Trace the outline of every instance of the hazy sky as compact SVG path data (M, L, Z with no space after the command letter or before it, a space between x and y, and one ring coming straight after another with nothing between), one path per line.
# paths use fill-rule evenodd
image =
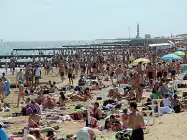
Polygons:
M154 36L168 36L172 33L173 35L181 33L187 33L187 0L0 0L0 39L11 41L42 41L65 40L89 40L101 38L128 38L128 28L131 27L131 37L136 37L136 26L138 22L140 25L140 36L144 38L144 34L148 33Z

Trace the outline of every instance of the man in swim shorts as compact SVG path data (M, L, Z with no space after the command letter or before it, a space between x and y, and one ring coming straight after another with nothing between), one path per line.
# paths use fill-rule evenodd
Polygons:
M121 67L121 66L120 64L118 68L117 68L115 72L117 77L117 81L120 88L121 81L122 83L123 75L123 71Z

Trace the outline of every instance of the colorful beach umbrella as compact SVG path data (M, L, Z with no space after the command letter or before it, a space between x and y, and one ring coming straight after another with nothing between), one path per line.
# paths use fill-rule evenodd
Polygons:
M134 60L132 64L137 64L141 62L145 64L145 63L149 63L151 61L148 59L142 58L138 58L140 59L136 59L135 62Z
M184 56L185 54L185 53L181 51L178 51L174 53L175 55L180 56Z
M164 55L162 58L161 56L161 60L166 61L179 60L183 59L181 57L174 54L166 54L168 55Z

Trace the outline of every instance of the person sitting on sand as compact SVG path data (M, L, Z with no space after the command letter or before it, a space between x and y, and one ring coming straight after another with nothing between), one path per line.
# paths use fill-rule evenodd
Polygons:
M129 120L128 109L124 109L123 112L122 117L123 129L127 129L128 127Z
M46 98L48 99L44 102L43 109L43 110L48 109L53 109L55 106L54 101L49 97Z
M110 130L111 129L111 125L110 120L108 117L105 121L104 130Z
M33 110L36 110L37 111L36 114L41 114L41 109L38 103L36 103L33 99L30 104L29 104L25 107L26 109L26 114L28 115L33 114Z
M88 127L84 127L79 131L77 132L76 136L76 140L96 140L96 135L93 129L92 129Z
M35 109L34 109L32 114L30 116L29 114L28 123L28 128L34 128L39 126L39 123L41 119L41 116L37 114L37 110Z
M93 117L96 118L98 120L100 120L102 117L102 111L99 107L99 103L97 102L95 102L93 108L92 107Z
M173 100L172 98L172 102L171 103L173 104L171 104L175 112L176 113L180 113L181 110L180 105L180 100L179 102L177 94L175 94Z
M122 125L119 120L118 121L114 115L111 115L110 118L110 123L113 131L118 131L122 129Z
M78 83L79 86L83 86L87 83L86 82L84 78L83 75L81 75L79 80Z
M60 92L59 102L60 106L60 107L65 106L66 100L67 102L67 99L64 94L64 92Z
M78 93L77 94L72 96L72 101L87 101L88 98L86 94L82 92L80 88L76 89L78 90Z
M114 88L116 89L111 89L110 88L109 93L107 97L112 97L112 99L116 99L120 100L121 96L122 95L118 92L118 88Z
M41 91L38 97L37 97L35 101L37 102L35 103L38 103L40 105L44 104L45 98L42 92Z
M55 88L54 85L50 85L50 88L48 89L49 93L54 93L55 92Z

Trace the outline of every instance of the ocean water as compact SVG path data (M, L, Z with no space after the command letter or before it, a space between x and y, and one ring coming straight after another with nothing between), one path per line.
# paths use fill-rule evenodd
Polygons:
M0 55L8 55L8 54L10 55L13 49L17 49L34 48L59 48L63 46L70 45L84 45L95 44L104 43L113 42L115 41L116 43L116 40L90 40L86 41L44 41L28 42L12 42L0 41ZM27 52L23 51L24 52L19 52L19 56L21 54L34 54L37 53L33 51L31 52L32 51ZM48 52L48 54L52 53L53 52Z

